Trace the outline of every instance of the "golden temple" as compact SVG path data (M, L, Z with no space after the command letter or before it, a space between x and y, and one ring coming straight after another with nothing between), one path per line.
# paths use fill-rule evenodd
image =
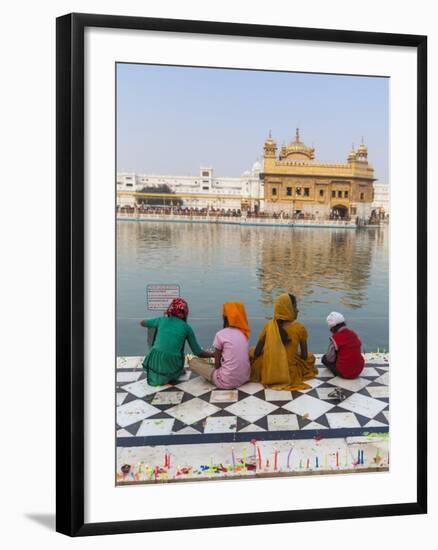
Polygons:
M270 133L264 144L264 159L261 177L264 182L264 210L268 213L279 213L311 215L316 218L343 218L352 217L369 218L373 199L374 168L368 163L368 149L362 141L357 150L352 148L345 163L328 163L315 161L315 149L304 144L300 138L298 127L294 140L282 146L277 155L277 146Z

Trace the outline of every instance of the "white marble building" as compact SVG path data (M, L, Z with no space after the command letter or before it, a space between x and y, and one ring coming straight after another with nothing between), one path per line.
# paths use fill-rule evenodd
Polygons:
M374 195L372 205L372 209L376 210L381 214L385 215L385 216L389 215L390 205L390 187L388 184L378 183L373 183L374 191Z
M197 208L241 209L246 208L263 210L263 199L264 195L263 182L260 178L261 164L257 160L251 168L238 177L228 177L216 176L212 167L201 167L198 176L142 174L123 172L117 174L117 205L122 206L133 206L137 200L135 196L128 194L132 191L139 192L145 188L156 188L165 185L183 201L183 206Z

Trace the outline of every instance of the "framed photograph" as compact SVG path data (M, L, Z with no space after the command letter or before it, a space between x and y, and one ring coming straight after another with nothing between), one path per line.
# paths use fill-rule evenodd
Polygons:
M71 536L186 529L426 513L427 491L426 422L426 100L426 36L70 13L57 19L57 531Z

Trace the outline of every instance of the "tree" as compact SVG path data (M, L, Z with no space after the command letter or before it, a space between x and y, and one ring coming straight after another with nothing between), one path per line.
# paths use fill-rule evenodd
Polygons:
M167 184L161 184L154 187L143 187L139 193L164 194L169 194L169 198L165 197L138 197L138 203L144 205L148 205L161 206L170 205L170 201L173 206L182 206L183 200L179 198L173 197L174 193Z

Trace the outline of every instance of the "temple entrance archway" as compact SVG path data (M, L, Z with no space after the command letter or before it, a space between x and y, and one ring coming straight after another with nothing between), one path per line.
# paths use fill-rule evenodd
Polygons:
M346 206L342 205L336 205L332 207L331 212L332 217L338 219L343 219L348 218L348 209Z

